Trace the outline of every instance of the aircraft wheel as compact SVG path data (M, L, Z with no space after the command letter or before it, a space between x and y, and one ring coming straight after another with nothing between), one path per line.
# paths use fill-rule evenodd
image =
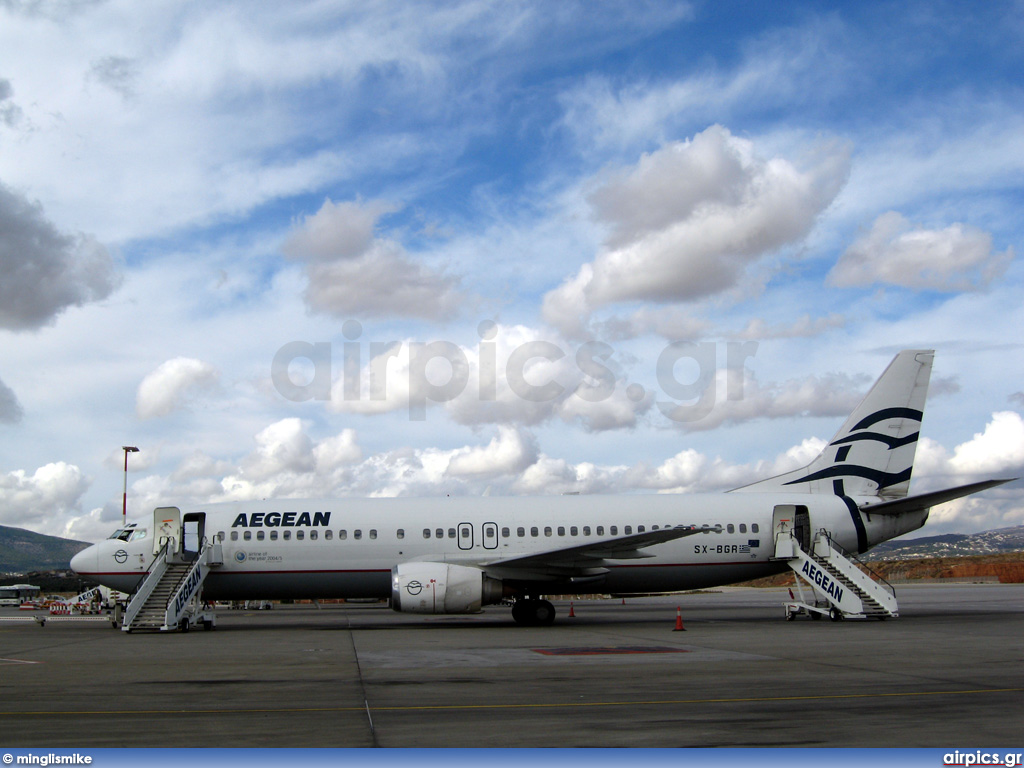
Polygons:
M553 605L549 602L545 600L538 600L533 607L532 615L534 623L539 626L549 626L554 623L555 615L555 610Z
M529 600L516 600L512 608L512 617L516 624L523 625L529 625L530 621Z

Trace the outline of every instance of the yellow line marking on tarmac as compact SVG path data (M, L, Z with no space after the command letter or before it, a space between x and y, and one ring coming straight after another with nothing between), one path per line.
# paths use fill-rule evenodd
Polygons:
M1024 691L1020 686L1012 688L879 693L727 698L680 699L549 703L457 704L383 706L370 707L371 712L392 712L438 710L456 710L461 711L482 710L580 708L585 707L656 706L724 703L728 704L797 701L815 701L853 699L904 698L934 696L951 696L1019 692ZM116 715L227 714L288 713L311 713L366 712L366 706L341 706L337 707L300 707L213 709L86 710L2 711L0 716L9 716Z

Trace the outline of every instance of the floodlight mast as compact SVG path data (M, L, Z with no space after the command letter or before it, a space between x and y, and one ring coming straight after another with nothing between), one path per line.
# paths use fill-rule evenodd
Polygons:
M127 497L127 469L128 453L139 452L139 448L132 446L123 446L122 449L124 452L124 474L123 497L123 525L126 524L126 511L127 505L126 501Z

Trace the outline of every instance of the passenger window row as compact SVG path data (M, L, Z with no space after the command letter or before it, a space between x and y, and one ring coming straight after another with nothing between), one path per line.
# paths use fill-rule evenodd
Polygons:
M572 537L595 535L601 537L606 535L606 526L573 526L567 528L563 526L543 526L543 536L547 537L568 535ZM271 541L283 540L288 541L292 539L292 530L286 529L279 532L276 528L266 531L261 529L256 531L246 530L242 531L242 540ZM456 528L423 528L423 539L442 538L456 539L458 534ZM295 540L304 541L307 535L305 529L298 529L293 532ZM529 538L540 538L541 528L533 525L529 530ZM619 536L619 525L607 526L607 536ZM352 540L360 540L364 537L362 529L353 529L351 533ZM308 539L315 542L321 533L317 528L308 531ZM516 528L516 538L527 538L527 529L521 526ZM349 535L348 529L340 529L337 533L338 540L347 540ZM511 528L502 526L501 535L505 540L511 538ZM631 535L635 532L632 525L624 525L622 529L622 535ZM375 540L379 537L377 529L369 529L366 536L371 540ZM324 530L323 539L330 541L334 538L334 530ZM731 534L736 532L737 526L730 522L726 527L726 531ZM738 524L738 533L748 533L748 524ZM405 529L396 529L396 538L400 540L405 538ZM230 531L230 541L239 541L239 531ZM759 533L759 525L754 522L750 527L750 533ZM636 525L636 533L644 533L648 529L643 525ZM223 542L226 534L222 531L217 534L217 540ZM469 538L469 530L463 529L462 534L463 538ZM651 530L658 530L660 525L652 525ZM711 528L706 523L703 528ZM665 528L673 527L665 524Z

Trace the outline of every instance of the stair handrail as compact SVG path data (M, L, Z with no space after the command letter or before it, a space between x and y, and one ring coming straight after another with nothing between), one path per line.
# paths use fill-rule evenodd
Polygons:
M185 572L181 575L168 599L165 615L165 628L176 628L187 606L198 593L205 576L201 574L199 578L199 583L194 585L190 584L192 575L204 565L204 556L209 543L204 536L196 557ZM188 595L179 601L179 597L186 588L191 589L193 593Z
M146 575L142 578L130 595L125 610L125 614L122 621L122 628L126 630L130 628L132 623L162 577L167 567L167 561L166 557L173 542L173 537L161 537L163 545L148 566Z
M134 596L140 589L152 571L157 561L164 557L169 545L174 541L173 537L163 536L159 540L162 544L161 548L154 554L152 559L147 565L143 576L135 586L128 594L128 602L130 603Z
M846 558L856 563L867 575L880 584L895 598L895 587L890 583L879 573L873 569L857 557L857 555L849 551L835 541L828 529L820 528L819 533L824 535L828 542L829 546L836 550Z

